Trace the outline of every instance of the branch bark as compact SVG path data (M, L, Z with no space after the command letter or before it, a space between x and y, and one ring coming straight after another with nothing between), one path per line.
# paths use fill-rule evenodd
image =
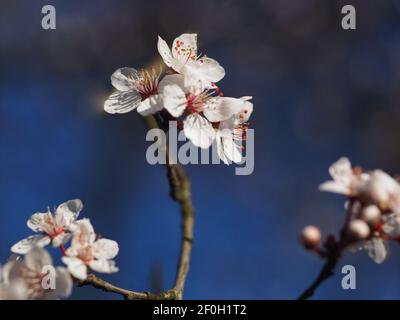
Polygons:
M100 289L104 291L118 294L129 300L182 300L186 281L189 270L192 247L193 239L194 221L194 210L191 198L191 185L190 180L183 167L178 164L171 164L169 160L168 147L165 151L166 155L167 165L166 163L168 181L170 188L170 195L174 201L178 203L180 207L182 219L182 223L181 227L182 231L180 252L175 282L172 289L157 294L153 294L149 292L137 292L124 289L116 286L108 282L93 274L89 274L87 280L79 282L79 286L91 285L96 288ZM159 128L159 124L153 116L145 117L147 125L150 129L155 128Z

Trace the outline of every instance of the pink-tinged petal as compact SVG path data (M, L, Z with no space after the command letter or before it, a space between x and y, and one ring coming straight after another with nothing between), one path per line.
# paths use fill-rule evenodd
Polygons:
M128 91L124 92L116 91L110 95L108 99L104 102L104 109L107 113L114 114L122 114L127 113L133 110L139 106L141 101L141 97L139 93L135 91Z
M48 213L37 213L33 214L27 222L27 225L32 231L37 232L43 232L47 233L49 230L53 229L54 223L54 219L51 213L47 212Z
M135 91L136 89L136 81L139 77L137 69L126 67L117 70L112 74L111 78L111 82L114 87L119 91L125 92L128 91Z
M389 249L385 241L384 241L380 238L375 237L370 240L366 241L364 245L364 248L368 254L377 264L381 264L388 257L389 253Z
M103 238L98 240L94 243L92 247L93 249L93 254L95 258L101 260L101 259L105 259L107 260L115 258L119 251L119 248L118 243L112 240L107 239Z
M224 121L230 118L234 115L240 112L243 108L245 102L240 99L233 98L227 97L215 97L208 100L206 107L204 110L204 114L207 119L212 122L219 122Z
M173 85L166 85L163 90L162 94L163 94L164 107L173 117L177 117L181 116L186 108L187 104L186 94L180 86L175 84Z
M13 253L20 254L25 254L27 253L35 247L37 246L42 247L44 247L50 244L51 240L50 236L44 235L32 235L34 236L29 236L29 237L20 241L14 245L12 246L11 250Z
M217 152L220 158L225 164L229 165L231 161L239 164L242 160L241 146L238 143L234 141L232 131L227 129L222 131L218 130L216 139L217 141Z
M77 229L74 228L73 236L70 249L73 251L79 251L80 248L94 243L96 236L92 225L91 224L89 219L80 219L82 220L78 220L75 224Z
M143 116L147 116L155 113L162 110L163 108L163 100L161 95L153 95L142 101L137 109L137 112Z
M192 62L196 60L197 56L197 34L182 34L174 40L172 50L172 57L181 62L181 64L187 64L188 62Z
M159 36L158 35L158 40L157 47L158 51L162 58L164 62L168 67L172 67L174 58L172 56L171 51L168 45L165 40L164 40Z
M198 60L192 63L184 65L180 73L184 74L184 82L185 86L194 86L199 82L203 83L204 87L208 88L212 88L214 86L212 84L220 81L225 75L225 71L223 67L215 60L207 57L203 57Z
M63 263L67 265L68 270L71 275L77 279L81 280L85 280L87 277L87 267L83 262L83 261L75 257L71 257L64 256L62 259Z
M83 208L83 205L80 199L74 199L76 200L71 200L64 203L58 206L55 213L55 218L54 218L57 226L66 228L77 219L79 215Z
M72 234L68 232L65 232L58 235L53 238L52 239L51 243L53 247L60 247L60 246L65 244L72 238Z
M50 266L53 264L52 259L49 253L45 250L39 247L35 247L26 254L24 260L25 265L31 270L38 272L42 272L43 267L46 266Z
M215 138L216 134L215 130L212 126L210 122L206 119L198 114L190 114L184 121L184 132L186 137L191 140L194 145L201 148L209 148Z
M107 260L103 259L101 260L94 260L90 262L89 266L92 270L103 273L113 273L118 272L119 269L115 266L115 262L112 260Z

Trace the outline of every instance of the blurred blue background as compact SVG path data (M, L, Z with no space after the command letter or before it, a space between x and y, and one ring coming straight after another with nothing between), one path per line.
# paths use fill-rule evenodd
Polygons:
M307 223L320 226L324 234L337 232L343 220L343 197L317 192L318 184L328 179L327 166L345 154L356 164L369 168L383 168L393 174L400 173L400 104L400 1L353 0L349 1L299 0L219 1L130 1L126 0L44 1L1 0L0 21L0 192L1 196L0 261L6 261L12 244L31 233L25 222L31 214L79 196L85 206L82 216L90 218L96 229L103 236L118 241L121 249L117 261L121 271L105 278L121 286L136 290L159 290L169 288L174 280L180 240L180 218L177 205L171 201L164 167L147 165L144 153L148 145L145 140L146 128L142 118L134 112L120 116L103 113L102 104L112 89L109 78L114 69L124 66L140 67L159 60L156 48L157 36L161 34L169 43L183 32L198 32L200 51L216 59L226 68L227 75L220 84L227 96L253 95L255 107L250 126L255 129L255 172L249 176L235 176L233 166L188 166L197 216L192 264L184 296L189 299L291 299L297 297L315 277L323 262L305 250L298 244L298 233ZM400 250L392 245L392 256L382 265L376 265L363 253L345 255L339 264L337 275L321 286L314 298L321 299L400 299ZM340 267L345 264L354 264L357 271L357 291L341 290ZM54 32L41 30L41 7L46 4L55 5L57 12L57 28ZM341 27L341 7L352 3L357 9L357 31L344 31ZM73 299L115 299L119 297L89 287L74 290Z

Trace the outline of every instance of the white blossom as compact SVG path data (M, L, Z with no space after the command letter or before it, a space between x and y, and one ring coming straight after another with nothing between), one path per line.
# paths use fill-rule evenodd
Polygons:
M72 288L72 279L65 267L60 267L54 268L51 258L47 251L39 247L35 247L26 254L23 259L16 259L6 264L3 275L6 293L6 298L17 299L49 299L66 298L71 294Z
M11 251L18 254L25 254L36 246L43 247L51 243L55 248L65 243L70 239L71 235L70 229L78 217L83 207L82 203L79 199L75 199L66 202L58 206L54 214L53 215L49 209L46 213L36 213L31 216L27 223L28 227L35 232L40 234L30 236L27 238L20 241L11 247Z
M206 148L210 147L216 136L216 132L212 123L216 123L230 119L234 115L241 111L246 101L239 99L227 97L211 96L212 92L201 85L187 87L184 84L182 75L170 75L165 77L166 84L163 89L163 99L165 109L174 117L179 117L185 114L186 116L183 122L185 136L197 147Z
M216 130L217 152L221 160L226 164L229 164L231 160L236 163L241 162L242 158L242 147L243 137L245 136L247 128L247 124L246 123L250 117L253 110L253 104L249 100L253 97L244 97L240 98L244 103L241 110L236 114L227 120L220 122Z
M105 101L104 108L105 111L111 114L120 113L126 113L136 109L141 115L146 116L161 110L163 108L162 103L162 97L158 94L159 78L160 74L153 68L150 72L146 70L141 70L139 71L133 68L125 67L117 70L112 74L111 79L112 85L118 90L111 94L109 98Z
M394 212L400 212L400 186L398 182L389 175L381 170L375 170L370 173L370 178L367 182L363 187L363 193L365 198L369 199L383 210L387 210L388 209Z
M329 169L330 174L333 179L332 181L328 181L320 185L319 189L322 191L325 191L342 194L349 196L356 196L360 194L361 190L370 177L367 173L357 174L355 173L348 158L342 157L332 165Z
M96 239L96 235L92 226L88 219L83 219L76 222L76 227L71 242L71 246L66 251L66 255L61 260L66 264L71 275L80 280L85 280L87 277L88 268L98 272L107 273L113 273L119 271L112 259L117 255L119 250L117 242L107 239Z
M205 56L199 57L197 49L197 34L183 34L174 40L171 50L167 44L160 36L158 39L158 50L165 64L170 67L178 73L184 75L184 82L185 86L195 86L200 82L205 88L209 88L213 87L213 84L221 80L225 75L225 71L223 67L221 67L217 61Z

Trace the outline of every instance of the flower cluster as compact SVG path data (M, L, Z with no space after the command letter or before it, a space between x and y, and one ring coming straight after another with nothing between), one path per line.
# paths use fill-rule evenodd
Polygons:
M89 219L78 219L80 213L83 208L83 204L78 198L59 205L53 214L49 209L44 213L34 213L27 222L28 227L37 234L29 236L12 246L11 251L15 254L0 270L0 299L47 299L67 297L71 294L73 279L84 281L87 277L89 269L95 271L105 273L113 273L119 271L113 260L119 252L118 244L114 241L97 237ZM63 254L62 260L68 268L60 267L55 268L48 252L43 248L49 244L60 248ZM66 249L65 245L70 241L71 245Z
M389 251L387 240L400 241L400 185L398 181L383 171L381 170L364 171L359 167L352 167L350 161L346 158L341 158L330 167L329 171L333 180L324 183L320 185L320 190L346 195L348 199L345 205L347 212L347 219L343 230L342 241L345 246L352 250L357 249L364 249L373 260L377 263L381 263L387 258ZM310 248L314 248L318 246L321 237L317 228L310 226L303 230L302 236L302 240L306 247Z
M218 154L222 161L228 165L231 161L238 163L242 160L242 145L248 125L248 121L253 110L253 105L249 96L238 98L224 97L216 83L225 76L225 70L217 61L206 56L197 54L197 34L183 34L175 39L171 47L159 36L157 48L168 70L161 78L162 72L154 68L150 70L138 70L126 67L116 70L111 77L111 81L116 90L106 101L104 105L105 111L112 114L119 113L126 113L136 109L140 115L146 116L157 113L161 115L164 110L173 118L182 123L185 136L196 146L202 148L209 148L214 141L216 141Z

